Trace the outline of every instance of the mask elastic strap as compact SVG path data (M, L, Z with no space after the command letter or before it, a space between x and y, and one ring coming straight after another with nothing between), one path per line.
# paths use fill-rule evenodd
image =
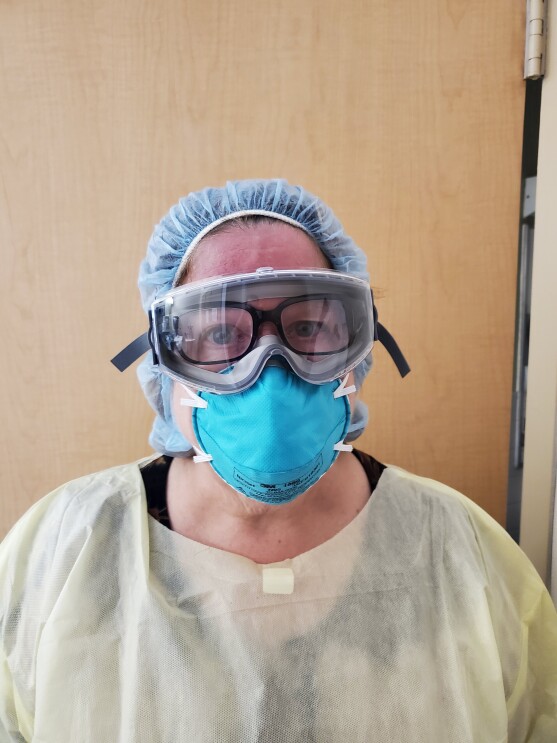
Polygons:
M347 374L343 379L339 386L335 390L333 393L333 398L339 398L350 394L356 392L356 387L353 385L346 387L349 375Z
M356 391L356 387L354 385L346 386L348 379L348 373L343 379L340 384L333 393L333 397L337 399L348 395ZM334 450L339 451L345 451L350 452L353 450L353 446L345 443L341 440L333 446Z
M334 445L333 449L337 451L344 451L349 452L353 451L353 445L344 443L344 441L341 441Z
M194 463L197 464L212 461L213 457L209 454L204 452L197 447L192 445L192 447L196 453L193 458Z
M180 398L180 402L181 406L187 407L198 408L206 409L208 404L206 400L202 398L197 394L193 392L190 388L185 385L182 384L180 385L190 397Z
M207 408L207 401L195 393L187 386L183 384L179 384L182 388L190 397L180 398L180 404L185 407L202 408ZM195 464L212 461L213 457L209 454L204 452L193 444L192 447L195 452L193 459Z

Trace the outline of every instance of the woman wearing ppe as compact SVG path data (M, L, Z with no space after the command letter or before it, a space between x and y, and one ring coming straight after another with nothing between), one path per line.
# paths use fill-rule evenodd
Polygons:
M472 501L441 484L380 463L351 446L367 422L366 410L356 394L371 366L371 349L381 341L403 375L409 370L395 342L377 320L363 255L320 199L281 180L239 181L188 195L155 228L138 280L151 330L114 360L121 369L148 348L138 374L156 417L150 440L158 455L73 481L40 500L12 529L0 549L0 741L159 743L342 743L347 742L490 743L557 740L557 618L550 597L531 564L506 532Z

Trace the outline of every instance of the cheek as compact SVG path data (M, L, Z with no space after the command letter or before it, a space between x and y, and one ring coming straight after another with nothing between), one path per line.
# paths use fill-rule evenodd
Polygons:
M181 405L181 399L187 397L187 394L178 383L174 383L172 391L172 396L171 400L173 417L179 430L189 442L197 445L197 441L193 430L192 419L192 410L190 407Z

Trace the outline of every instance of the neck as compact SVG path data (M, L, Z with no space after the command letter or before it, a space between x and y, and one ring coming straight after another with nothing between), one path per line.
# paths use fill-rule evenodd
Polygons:
M281 505L270 505L256 501L237 492L221 479L208 463L194 464L191 459L173 459L169 474L167 497L171 525L174 531L207 545L244 555L258 562L273 562L292 557L329 539L356 516L369 498L369 484L363 469L355 457L348 453L341 453L329 470L315 485L292 501Z

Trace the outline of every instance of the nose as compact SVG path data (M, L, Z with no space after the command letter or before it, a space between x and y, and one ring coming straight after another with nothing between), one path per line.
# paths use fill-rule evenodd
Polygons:
M251 303L254 308L265 312L266 311L272 310L280 303L281 299L277 298L261 298L263 299L256 300ZM258 338L267 335L272 335L277 336L279 335L277 327L271 320L266 319L259 325L258 334Z
M278 335L278 330L274 323L270 321L264 320L259 327L258 337L269 335Z

